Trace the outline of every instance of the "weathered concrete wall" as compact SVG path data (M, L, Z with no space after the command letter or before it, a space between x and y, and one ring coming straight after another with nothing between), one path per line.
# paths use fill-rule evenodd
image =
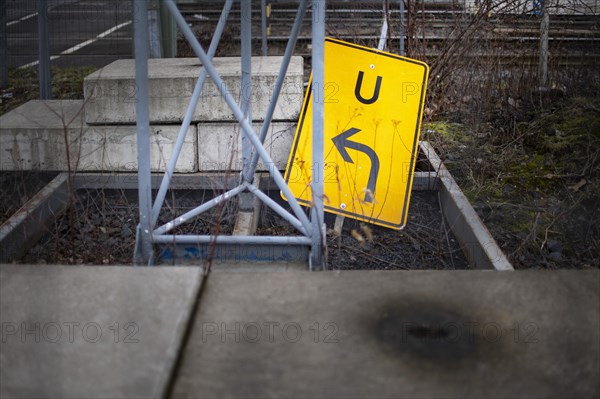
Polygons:
M231 123L199 123L198 128L198 163L200 171L210 171L241 170L241 140L243 133L239 125ZM295 122L273 122L270 127L264 143L265 148L271 157L276 168L280 170L285 169L296 128ZM258 171L269 170L261 160L258 165ZM258 135L260 131L261 124L255 123L253 127Z
M135 114L136 94L134 60L124 60L116 61L86 77L84 83L84 95L87 101L86 106L85 121L90 124L110 124L135 123ZM150 59L148 64L149 72L149 109L151 122L176 123L182 121L201 69L200 61L195 58L177 58L173 59ZM253 117L258 120L263 118L269 105L273 89L279 70L282 57L253 57L252 62L252 97ZM284 82L281 96L277 104L273 120L296 120L300 112L303 96L303 57L292 57ZM207 78L199 103L194 113L193 121L235 121L234 116L221 96L217 87L211 79ZM239 103L241 89L241 62L239 57L213 58L214 64L229 91Z
M69 142L70 162L73 171L136 171L137 167L136 127L132 125L128 126L86 125L83 121L83 100L31 101L0 117L0 170L67 170L67 154L65 142L65 131ZM173 125L151 126L151 164L154 171L164 170L165 163L171 155L173 146L179 130L179 126ZM197 140L196 127L191 125L177 165L176 172L195 172L197 168Z

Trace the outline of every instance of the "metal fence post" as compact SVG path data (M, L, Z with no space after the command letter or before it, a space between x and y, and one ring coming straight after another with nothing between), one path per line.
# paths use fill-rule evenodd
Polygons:
M312 240L310 263L311 270L319 270L324 268L323 248L325 235L324 222L324 190L323 186L324 172L324 140L323 136L324 122L324 47L326 0L313 0L312 17L312 66L313 112L312 131L313 135L312 150L312 198L311 219L313 232L311 236Z
M252 9L251 4L251 0L241 0L241 67L242 71L241 80L241 109L247 121L252 124L252 109L251 105L252 89L252 85L251 76L252 72L251 65L252 50L251 45L251 15ZM242 140L242 163L243 173L245 180L249 177L247 175L251 154L251 144L247 138L243 135Z
M37 4L38 10L38 40L39 62L38 66L40 99L44 100L52 98L51 78L50 59L47 10L48 6L46 0L38 0Z
M164 5L162 1L159 4L161 40L162 58L175 58L177 55L177 29L174 20Z
M266 57L268 52L267 47L267 9L266 0L261 0L261 55Z
M540 45L539 68L539 83L542 88L546 87L548 82L548 55L549 27L550 22L547 4L547 0L541 0L541 7L542 17L540 25Z
M242 72L241 79L241 109L247 121L252 125L252 108L251 104L252 98L252 82L251 78L252 74L251 62L252 56L252 44L251 40L252 34L251 28L252 8L252 4L251 0L241 0L241 68ZM252 146L248 137L242 133L241 145L242 167L242 180L246 182L250 182L254 179L250 174L250 163L252 156ZM249 211L253 209L253 194L245 192L240 194L239 199L239 206L242 211Z
M8 59L7 38L6 21L7 23L6 10L6 0L0 0L0 88L8 87Z
M136 120L137 142L138 174L139 222L137 229L136 244L134 259L134 263L149 265L152 261L152 254L153 250L152 243L151 211L152 207L151 190L150 143L149 132L148 83L148 17L146 1L133 0L134 36L135 67L136 77Z
M406 55L405 54L405 32L404 19L405 9L404 4L404 0L400 0L400 32L399 31L400 37L400 45L399 54L402 56Z
M147 25L148 29L149 47L149 58L161 58L162 54L161 37L161 30L159 12L159 0L149 0L149 4L147 4L147 17L148 21Z

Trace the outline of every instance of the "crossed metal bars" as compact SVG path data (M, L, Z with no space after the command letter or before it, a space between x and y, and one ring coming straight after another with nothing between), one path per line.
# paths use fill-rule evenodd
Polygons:
M226 0L208 51L204 51L173 0L163 0L180 30L203 65L186 112L170 159L154 202L152 202L151 183L148 95L148 51L147 0L133 0L135 62L137 94L136 112L138 167L138 184L140 221L137 230L134 263L151 265L153 261L153 243L196 244L208 244L299 245L310 246L309 266L312 271L324 268L323 252L325 233L323 199L323 179L314 179L311 184L313 196L310 221L291 192L280 172L274 167L269 167L269 173L288 201L293 213L287 211L259 189L252 180L260 157L266 165L275 165L263 145L274 112L307 6L308 0L301 0L298 9L268 108L259 135L255 134L251 124L250 90L242 90L241 106L236 102L211 62L231 9L233 0ZM210 76L242 128L242 170L239 185L206 202L161 226L156 225L189 126L207 76ZM217 205L244 192L253 194L298 230L303 236L223 236L166 234L176 227ZM324 85L324 66L325 0L312 0L312 83L314 92L322 92ZM242 15L241 21L242 43L242 88L250 88L251 66L251 0L240 0ZM323 101L315 100L313 106L313 165L312 176L323 176L323 128L324 124ZM267 50L263 22L263 54Z

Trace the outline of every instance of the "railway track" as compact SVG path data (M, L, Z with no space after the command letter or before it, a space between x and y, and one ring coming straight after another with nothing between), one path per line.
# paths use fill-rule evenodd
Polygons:
M468 58L478 58L492 55L504 62L514 62L517 58L523 62L537 62L540 18L532 15L488 15L481 21L477 31L469 36L475 48L463 55ZM574 65L596 63L600 58L600 15L553 15L551 19L549 41L551 54L560 65ZM430 60L437 58L449 42L456 39L460 32L468 28L473 16L462 10L443 7L438 3L437 8L418 11L411 17L414 22L408 28L409 35L406 39L408 48L413 47L413 56ZM355 2L350 9L348 2L329 2L326 17L326 35L372 47L377 45L384 16L380 1ZM268 38L270 54L280 54L284 49L296 11L296 4L289 2L274 2L270 22L270 34ZM222 4L218 2L209 2L201 6L182 6L182 11L197 33L210 34L218 20ZM310 62L311 22L312 15L309 9L301 27L296 52ZM240 50L236 45L239 41L239 8L233 7L228 25L229 33L228 38L230 49L234 54ZM400 38L398 9L389 9L391 51L397 52ZM260 26L260 9L253 12L253 38L256 54L260 46L261 37Z

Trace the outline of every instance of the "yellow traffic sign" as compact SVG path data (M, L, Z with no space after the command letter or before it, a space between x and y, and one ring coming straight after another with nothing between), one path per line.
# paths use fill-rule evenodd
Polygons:
M312 106L314 101L324 101L324 205L325 211L400 230L406 223L428 76L428 67L425 63L393 54L333 39L327 38L325 42L325 76L324 93L313 93L310 84L304 103L286 170L285 179L300 204L311 206L311 197L312 169Z

